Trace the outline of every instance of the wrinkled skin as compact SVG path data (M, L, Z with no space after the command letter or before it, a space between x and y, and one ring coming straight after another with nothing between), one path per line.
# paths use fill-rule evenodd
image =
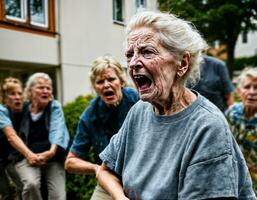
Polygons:
M52 87L49 81L45 79L41 78L40 77L37 81L37 83L30 89L31 97L32 108L31 111L33 113L37 113L43 110L48 104L52 99Z
M96 79L94 84L94 88L96 92L106 104L108 106L118 106L122 98L122 89L123 85L115 70L112 68L106 68L108 69L103 70L100 74L96 76Z
M129 73L139 92L140 97L143 101L147 101L154 105L154 107L159 114L170 114L173 112L177 112L187 106L191 102L196 99L195 95L183 86L179 80L187 72L189 63L190 55L187 53L184 54L182 59L179 63L176 56L163 47L160 42L158 36L151 28L142 27L137 29L136 29L129 34L127 41L127 47L126 54Z
M17 86L7 93L5 97L5 104L14 112L21 112L23 104L23 98L22 93L23 93L22 89L20 85L15 85Z
M241 86L238 89L238 93L244 105L245 113L246 117L252 117L256 112L257 114L257 78L252 77L250 76L246 76L242 82Z

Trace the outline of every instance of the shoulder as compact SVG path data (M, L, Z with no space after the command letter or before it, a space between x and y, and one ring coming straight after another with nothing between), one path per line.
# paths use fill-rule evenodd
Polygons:
M206 98L199 94L198 95L199 102L198 107L192 114L196 119L197 117L197 123L200 121L199 125L203 125L203 122L205 125L209 125L213 127L218 127L222 128L226 127L227 128L226 120L224 114L212 103Z
M204 62L209 63L207 64L211 64L215 66L219 66L224 67L225 66L225 62L221 60L214 57L208 56L204 56Z
M137 122L148 117L151 112L152 112L153 108L151 104L147 102L145 102L141 100L140 100L136 102L130 109L128 113L127 119L128 118L130 120Z
M137 91L135 91L137 90L131 87L124 87L122 90L124 97L125 98L134 102L138 101L139 100L139 96Z
M228 108L225 113L226 117L230 119L235 118L239 118L244 115L244 110L243 103L241 102L237 103L235 103Z
M99 96L98 96L94 98L89 102L89 104L85 109L81 115L80 118L81 119L83 120L88 119L86 120L91 119L93 120L95 118L96 114L96 109L99 105L99 103L101 100Z
M57 100L53 100L49 103L51 104L51 108L61 108L62 107L61 103Z
M9 112L6 106L2 104L0 104L0 112L4 113L8 113Z

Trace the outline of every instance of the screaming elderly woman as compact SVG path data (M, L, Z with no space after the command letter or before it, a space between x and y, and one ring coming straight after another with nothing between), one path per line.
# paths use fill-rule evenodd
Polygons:
M223 114L211 103L198 93L185 87L185 82L189 79L193 80L199 69L199 64L202 59L202 52L208 46L199 33L190 23L171 14L144 11L134 16L127 26L126 54L129 73L138 90L141 100L132 107L118 133L113 136L109 144L99 156L104 161L97 175L98 181L115 200L126 199L140 200L175 199L219 199L223 198L236 199L257 199L252 189L252 184L244 158L230 131Z

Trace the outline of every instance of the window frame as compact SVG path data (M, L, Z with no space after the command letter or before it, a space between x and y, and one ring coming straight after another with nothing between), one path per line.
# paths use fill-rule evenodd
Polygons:
M113 14L112 18L114 22L114 23L122 25L124 25L124 19L125 21L124 16L124 1L122 0L114 0L112 1L113 5ZM121 7L120 5L121 15L121 19L118 19L117 12L118 14L117 7L117 1L120 1Z
M45 15L45 25L39 23L33 22L30 15L29 0L21 0L21 1L25 7L24 11L25 13L25 20L22 20L18 18L6 15L5 6L5 0L0 0L0 27L20 31L29 32L33 33L46 35L50 36L54 36L56 34L55 31L55 0L43 0L45 7L44 11Z

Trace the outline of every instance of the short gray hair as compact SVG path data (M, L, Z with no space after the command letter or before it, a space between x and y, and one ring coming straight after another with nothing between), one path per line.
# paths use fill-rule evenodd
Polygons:
M176 56L178 64L182 58L182 57L185 52L189 52L191 57L189 65L189 69L184 78L184 83L187 79L191 83L195 83L199 77L199 66L202 60L202 54L208 47L207 43L193 25L193 24L189 22L179 18L173 14L164 13L151 11L143 11L133 16L128 25L126 29L126 33L127 37L134 30L138 28L144 27L148 27L153 29L159 35L159 39L162 46L168 50Z
M38 79L42 79L47 80L50 84L52 88L52 80L48 74L42 72L38 72L33 74L28 78L28 82L27 80L26 85L24 91L25 99L29 101L31 101L31 93L30 91L33 86L37 84L38 80Z
M247 76L249 76L253 78L257 78L257 67L246 67L239 76L237 80L238 82L237 87L240 88L241 88L244 80Z

